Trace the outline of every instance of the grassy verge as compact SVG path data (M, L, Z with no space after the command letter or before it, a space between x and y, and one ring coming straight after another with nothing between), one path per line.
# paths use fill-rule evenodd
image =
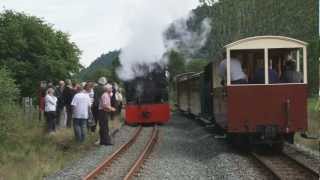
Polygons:
M37 118L25 119L23 112L17 108L13 116L8 117L7 121L10 126L11 127L7 129L4 140L0 144L0 179L27 180L42 179L46 176L62 168L69 163L76 159L80 158L83 153L94 147L92 145L97 138L97 134L88 134L85 143L79 144L75 142L72 129L60 129L55 134L49 135L44 132L44 120L40 122Z
M310 98L308 101L308 134L316 137L320 137L320 113L316 107L318 100L317 98ZM320 152L320 143L319 139L317 140L311 140L302 138L298 135L295 136L296 143L304 145L316 151Z

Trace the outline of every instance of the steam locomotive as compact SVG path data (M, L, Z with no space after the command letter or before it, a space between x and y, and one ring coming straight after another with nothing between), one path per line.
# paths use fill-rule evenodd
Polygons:
M257 144L267 144L278 150L282 150L284 141L293 142L295 133L306 131L307 126L307 43L296 39L280 36L259 36L242 39L225 46L226 58L226 78L223 80L219 74L220 62L216 61L209 63L206 67L203 72L195 73L187 73L181 74L176 77L177 85L177 105L180 110L197 117L200 119L209 119L215 123L217 127L221 128L230 140L235 143L245 145L244 143ZM276 72L279 79L286 73L285 64L290 60L296 63L295 71L301 74L302 79L298 82L280 82L273 83L270 78L270 69ZM248 78L248 83L244 84L237 84L232 82L232 68L231 59L235 54L242 63L242 66ZM262 70L264 76L263 83L257 83L251 80L255 79L255 71L259 68Z
M125 82L124 87L126 92L125 123L130 125L145 124L163 124L169 121L170 115L170 107L168 101L168 82L165 67L159 64L155 63L151 65L145 65L147 64L137 66L136 70L135 72L139 71L138 75L136 75L134 79Z

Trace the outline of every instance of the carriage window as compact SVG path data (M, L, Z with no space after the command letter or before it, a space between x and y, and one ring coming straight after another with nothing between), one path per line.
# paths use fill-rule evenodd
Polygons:
M265 64L265 53L264 49L260 49L256 50L246 50L230 51L230 78L231 84L266 84L265 75L267 72L268 76L268 80L269 84L288 83L303 83L303 59L302 55L303 53L301 49L270 49L267 51L268 59L267 64ZM266 68L268 68L266 73L265 70ZM221 64L224 62L222 60Z

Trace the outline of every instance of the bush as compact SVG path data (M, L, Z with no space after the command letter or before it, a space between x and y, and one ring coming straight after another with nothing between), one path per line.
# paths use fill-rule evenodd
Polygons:
M2 86L0 89L0 103L1 101L0 108L0 141L3 142L6 138L11 128L13 128L13 123L14 123L18 108L14 105L14 101L18 99L19 91L14 81L10 76L10 73L4 68L0 68L0 83Z
M0 68L0 83L2 87L0 89L0 99L1 105L10 104L15 100L17 100L19 93L19 91L16 85L14 80L11 78L10 74L7 70L6 68Z

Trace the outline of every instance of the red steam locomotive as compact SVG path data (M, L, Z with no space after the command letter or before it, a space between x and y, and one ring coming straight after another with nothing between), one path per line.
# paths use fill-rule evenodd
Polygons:
M130 125L145 124L163 124L169 121L170 117L170 107L168 101L168 81L166 76L166 72L164 67L158 64L154 64L150 66L145 65L139 66L139 71L143 71L140 76L137 76L133 79L129 81L125 82L126 97L125 118L125 123Z
M237 143L245 141L254 144L268 144L281 151L285 140L293 143L294 135L297 132L304 132L307 128L307 43L303 42L299 40L280 36L257 36L243 39L232 43L225 46L226 56L226 80L224 83L219 72L220 61L212 62L200 73L187 73L176 76L177 86L177 105L180 110L199 117L212 120L217 126L223 130L232 141ZM236 57L240 62L248 80L246 84L233 84L231 79L232 63L230 62L232 57ZM301 74L301 81L297 82L289 82L281 81L285 73L286 69L285 65L290 60L296 64L295 71ZM255 82L255 72L258 68L262 68L262 73L265 78L259 83ZM271 82L270 70L275 71L279 82Z

